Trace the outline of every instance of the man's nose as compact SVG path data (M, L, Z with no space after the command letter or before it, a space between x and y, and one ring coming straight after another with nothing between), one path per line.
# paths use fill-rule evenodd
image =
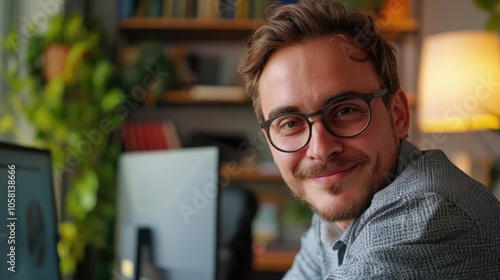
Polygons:
M341 142L342 139L338 137L331 134L324 125L321 120L321 117L316 117L315 115L314 120L311 120L312 123L311 128L311 138L306 148L307 152L306 154L309 158L324 161L326 161L332 154L341 153L343 149L343 146Z

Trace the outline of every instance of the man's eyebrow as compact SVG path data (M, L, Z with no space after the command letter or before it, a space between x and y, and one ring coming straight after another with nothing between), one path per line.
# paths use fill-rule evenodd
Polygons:
M297 106L281 106L283 107L278 107L270 111L268 115L268 119L281 115L286 114L293 113L297 113L301 112ZM353 94L358 94L362 93L357 91L351 90L347 90L349 91L345 91L334 93L323 102L323 106L325 106L337 98L343 96Z
M338 92L333 94L329 97L323 102L323 106L325 106L327 105L336 99L342 96L354 94L362 94L362 92L360 92L352 90L348 90L346 91Z
M270 111L270 112L268 115L268 119L273 118L273 117L289 113L295 113L300 112L299 108L295 106L281 106L283 107L278 107Z

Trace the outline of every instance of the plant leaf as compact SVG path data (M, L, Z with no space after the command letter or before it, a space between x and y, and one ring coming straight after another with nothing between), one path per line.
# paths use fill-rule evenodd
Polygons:
M63 39L62 36L64 24L64 19L62 15L61 14L57 14L50 18L50 20L49 25L44 37L45 38L45 42L47 45L55 43L63 43Z
M72 16L67 20L67 24L65 32L65 38L66 42L70 43L74 42L78 39L77 38L81 37L81 34L85 28L83 25L83 17L80 15L76 14Z
M95 207L96 201L96 193L99 183L95 170L88 167L83 169L84 170L81 176L75 180L73 187L78 197L83 212L87 213Z
M68 193L66 197L66 208L71 217L75 219L82 219L84 218L86 213L81 205L81 204L77 195L73 192L74 193Z
M101 104L102 109L107 112L112 110L124 102L124 94L121 89L115 88L106 93L106 94L103 98Z
M48 108L48 107L42 105L35 109L33 118L33 122L37 129L44 131L49 131L54 123L54 121L53 116Z
M500 0L474 0L474 4L479 8L483 10L490 11L496 7Z
M13 31L9 33L5 39L2 38L1 43L2 48L3 48L9 52L15 52L18 50L19 46L19 38L18 34L14 31Z
M96 66L95 67L92 78L92 82L94 86L94 87L101 88L105 86L106 81L110 78L113 71L112 66L112 65L109 61L105 60L98 62Z
M487 20L486 25L486 29L488 30L495 31L499 32L500 30L500 15L493 15Z
M62 99L64 91L65 86L63 80L60 78L54 78L49 81L47 86L45 90L45 97L47 102L50 107L55 108L60 108L62 105Z
M10 131L14 128L15 122L15 120L12 115L4 115L0 120L0 133L6 133Z

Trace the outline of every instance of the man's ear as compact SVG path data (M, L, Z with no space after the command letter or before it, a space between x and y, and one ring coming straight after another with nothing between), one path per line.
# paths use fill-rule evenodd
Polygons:
M410 120L410 115L408 101L405 92L401 89L397 89L392 99L390 104L391 104L390 111L392 115L393 126L395 131L395 134L398 139L404 139L407 135L409 130Z

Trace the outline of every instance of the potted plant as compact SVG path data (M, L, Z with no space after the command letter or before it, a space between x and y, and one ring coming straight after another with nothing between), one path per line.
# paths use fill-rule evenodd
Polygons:
M62 222L59 228L60 240L57 247L60 260L60 269L64 275L74 274L89 248L99 251L99 258L106 261L101 276L92 275L92 279L110 278L113 255L113 234L115 210L115 164L120 148L113 141L113 133L121 124L125 117L120 109L124 101L124 94L116 82L117 72L113 64L102 51L102 34L95 30L88 28L80 14L67 17L57 14L51 18L47 31L42 32L33 26L29 26L32 36L26 39L14 31L1 41L8 58L2 69L2 76L10 87L7 104L0 104L0 133L11 133L19 139L26 139L26 133L17 127L16 120L23 117L33 129L35 146L50 149L52 156L56 177L63 177L62 206Z

